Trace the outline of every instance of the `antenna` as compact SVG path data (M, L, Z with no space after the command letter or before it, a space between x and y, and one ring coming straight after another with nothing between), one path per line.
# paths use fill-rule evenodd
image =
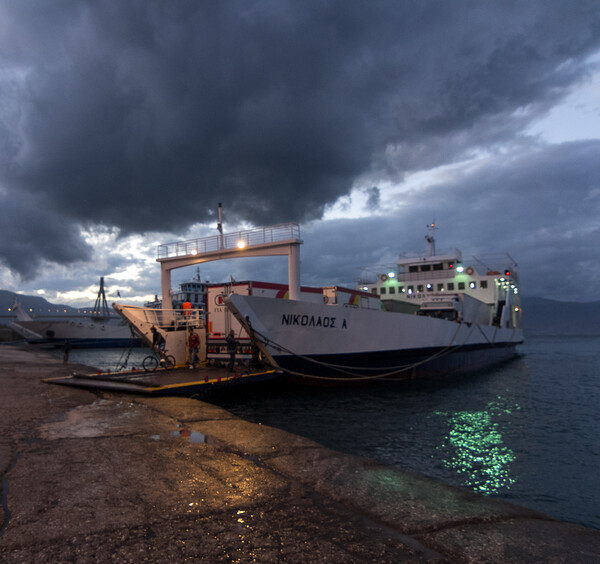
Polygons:
M223 237L222 216L222 203L218 203L218 223L217 228L220 234L220 248L223 248Z

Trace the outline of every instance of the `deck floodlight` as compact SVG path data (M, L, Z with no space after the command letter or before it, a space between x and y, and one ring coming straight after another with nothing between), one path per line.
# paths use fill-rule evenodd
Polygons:
M246 247L246 243L242 240L239 240L237 244L238 249L244 249Z

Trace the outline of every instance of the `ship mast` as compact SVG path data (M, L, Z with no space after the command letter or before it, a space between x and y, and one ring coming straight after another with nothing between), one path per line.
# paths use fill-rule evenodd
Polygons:
M92 319L96 320L100 320L105 319L109 317L109 310L106 299L104 285L104 277L100 277L100 285L93 312L94 314Z
M438 229L433 221L431 224L427 225L427 227L429 230L429 234L425 236L428 244L427 252L427 256L435 256L436 252L435 245L435 241L434 232Z

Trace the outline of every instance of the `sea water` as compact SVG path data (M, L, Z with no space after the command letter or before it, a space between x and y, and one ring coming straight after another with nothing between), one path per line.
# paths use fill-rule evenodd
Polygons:
M152 353L149 348L117 348L93 348L89 349L77 348L72 349L69 354L69 362L72 364L83 364L103 372L111 371L112 372L124 370L129 370L135 368L140 370L144 358ZM59 358L63 358L63 352L58 348L50 352Z
M372 459L540 511L559 519L600 529L600 422L600 337L529 338L519 349L521 357L493 369L470 375L401 384L385 384L354 388L309 388L279 384L246 390L242 393L211 400L245 419L280 428L312 439L330 448Z
M556 518L600 529L600 424L598 418L600 403L600 337L531 337L519 349L520 357L496 368L469 375L406 383L384 383L352 388L317 388L274 382L245 387L203 399L217 404L245 419L279 428L304 436L332 449L369 458L540 511ZM113 351L72 351L70 359L104 369L112 367L124 351L117 349ZM148 349L137 349L129 363L140 363Z

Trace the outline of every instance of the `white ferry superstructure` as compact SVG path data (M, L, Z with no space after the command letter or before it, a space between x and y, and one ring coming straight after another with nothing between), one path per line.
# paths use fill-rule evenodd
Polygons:
M456 322L464 308L477 308L479 313L477 319L479 323L521 329L521 315L517 263L507 254L478 256L464 260L461 251L453 249L436 252L434 234L435 225L431 223L427 237L428 246L426 255L400 255L396 264L390 268L368 268L372 274L359 280L359 289L379 295L386 310L407 313L417 313L421 315L436 315Z

